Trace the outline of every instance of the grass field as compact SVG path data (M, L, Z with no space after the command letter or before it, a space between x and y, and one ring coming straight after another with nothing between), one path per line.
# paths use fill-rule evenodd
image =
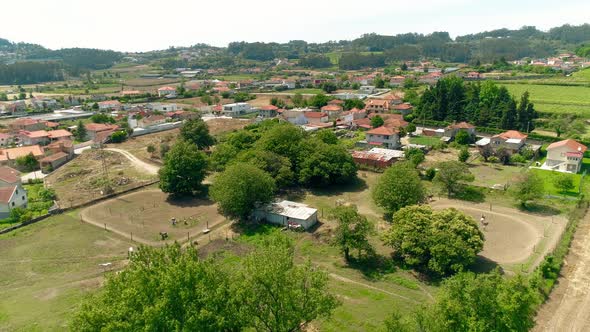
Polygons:
M81 222L72 214L59 215L4 235L0 235L0 295L0 331L64 331L73 309L77 307L84 296L90 291L98 288L103 279L103 269L98 265L110 261L113 269L124 267L128 247L132 245L122 238Z
M421 136L417 136L415 137L410 137L410 143L413 144L423 145L427 146L431 146L437 144L441 142L440 137Z
M590 87L578 86L539 85L531 84L502 84L518 99L526 91L530 92L530 97L535 106L538 111L552 113L568 113L580 115L586 118L590 118Z
M299 93L302 94L316 94L325 93L322 89L310 88L299 88L301 89L297 89L287 90L286 93L293 94Z

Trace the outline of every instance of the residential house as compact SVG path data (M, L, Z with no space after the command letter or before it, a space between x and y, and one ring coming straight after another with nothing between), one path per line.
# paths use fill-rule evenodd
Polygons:
M20 173L16 170L2 165L0 168L0 219L4 219L10 216L11 210L15 208L26 208L28 203L27 191L24 189L22 185Z
M138 90L124 90L120 92L121 96L126 97L134 97L138 96L142 94L142 92Z
M387 113L389 112L389 108L390 106L388 101L383 99L369 99L365 104L365 109L370 113L382 114Z
M328 116L336 116L339 114L343 111L343 108L340 106L335 104L332 104L324 106L321 109L321 111L328 114Z
M32 131L23 131L25 130L19 132L18 137L19 143L23 145L47 145L50 141L48 132L44 130Z
M402 76L395 76L390 79L390 85L396 87L401 86L404 84L406 77Z
M393 110L405 116L406 115L410 114L413 110L413 106L409 103L402 103L393 106Z
M95 141L99 140L100 141L106 140L105 136L108 137L115 131L120 127L118 125L108 124L93 123L89 123L85 125L85 127L87 132L86 139Z
M137 124L139 128L146 128L166 123L166 117L162 115L149 115L138 120Z
M326 104L329 105L334 105L338 106L342 108L344 105L344 101L339 99L334 99L330 101Z
M525 145L528 135L515 130L509 130L505 132L494 136L487 140L483 139L477 142L476 141L476 145L482 147L488 144L492 147L494 151L498 150L500 148L504 148L511 153L516 153Z
M543 168L565 172L576 173L580 172L582 167L584 154L587 150L586 146L572 139L568 139L550 144L547 148L547 158L542 168Z
M467 74L465 77L466 79L471 80L477 80L481 78L481 74L478 72L472 71L468 73Z
M354 108L349 111L351 112L353 116L353 120L355 120L362 119L367 117L367 113L366 109L362 109Z
M448 142L453 140L456 135L459 131L466 131L470 136L475 137L475 126L472 125L466 122L462 122L458 123L455 123L450 125L445 128L444 129L443 140Z
M0 133L0 147L4 147L13 144L14 140L14 136L10 134L4 133Z
M351 112L353 111L347 111L342 113L341 113L338 119L338 124L346 125L349 126L353 124L354 118L354 113Z
M295 125L304 125L308 123L308 121L305 115L307 112L311 112L313 110L306 108L295 108L297 109L284 110L282 113L283 118L287 121Z
M366 136L366 140L369 145L380 146L390 149L395 149L401 146L400 142L399 133L397 129L390 128L383 126L367 131Z
M305 112L304 115L306 119L308 124L314 124L327 123L329 120L328 114L324 112L316 112L312 111L310 112Z
M66 140L58 140L53 142L46 146L45 147L45 151L50 154L54 154L60 152L66 153L69 157L71 159L74 155L74 144L72 140Z
M179 121L191 119L198 117L200 115L196 112L186 111L182 110L178 110L178 111L167 112L166 115L169 118L175 121Z
M114 111L120 111L122 108L122 103L117 100L105 100L107 101L102 101L97 103L99 108L99 111L107 112Z
M41 146L37 145L32 145L30 146L25 146L13 148L4 149L0 149L0 164L4 165L11 164L18 158L26 156L32 153L34 157L38 159L44 156L44 150Z
M235 103L223 105L223 107L222 114L226 116L236 117L247 113L250 113L252 109L250 104L243 102L239 102L241 103Z
M158 96L161 97L175 97L176 95L176 88L168 86L164 86L157 89Z
M38 110L51 110L59 108L59 104L58 103L55 99L49 98L34 98L30 100L32 107Z
M9 124L9 127L12 132L17 133L22 130L28 131L32 131L43 130L46 128L46 122L38 120L29 118L21 118L16 120Z
M430 73L420 77L418 81L421 83L426 84L433 85L437 83L443 75L439 72L433 72L435 73Z
M67 130L61 129L56 129L58 130L54 130L48 131L48 135L49 139L53 142L55 141L70 140L73 135L72 133Z
M178 110L179 109L176 103L150 103L146 105L147 109L152 111L161 112L174 112Z
M26 107L27 109L26 102L23 100L18 100L16 101L6 102L0 103L0 113L5 114L12 114L10 115L20 114L26 112Z
M56 169L67 162L71 158L68 154L64 152L56 152L39 160L40 167L43 173L49 173Z
M254 219L260 221L264 220L271 223L291 228L297 228L301 227L307 230L317 223L317 209L312 208L304 204L285 200L280 202L272 203L256 209L253 214Z
M263 118L273 118L277 116L278 112L277 112L279 108L277 106L271 105L268 105L261 107L259 111L259 115Z

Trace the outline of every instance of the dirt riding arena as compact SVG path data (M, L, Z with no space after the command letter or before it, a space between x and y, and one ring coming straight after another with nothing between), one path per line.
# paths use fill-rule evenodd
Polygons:
M523 213L516 209L498 206L492 206L488 203L479 204L441 199L430 204L436 209L456 208L471 216L477 221L485 236L484 248L480 255L500 265L505 269L515 272L525 272L530 271L539 264L545 254L554 248L565 228L567 220L561 216L546 216ZM483 215L488 226L483 226L480 221Z
M106 223L106 228L127 238L133 236L133 240L150 245L158 245L172 241L186 242L188 237L193 238L202 234L207 227L211 229L216 228L225 223L226 219L217 212L217 205L210 201L197 199L187 199L172 201L168 199L168 195L156 189L152 189L121 196L84 209L80 215L83 220L102 228ZM167 232L169 241L162 241L160 232ZM176 219L176 226L171 222L172 217Z

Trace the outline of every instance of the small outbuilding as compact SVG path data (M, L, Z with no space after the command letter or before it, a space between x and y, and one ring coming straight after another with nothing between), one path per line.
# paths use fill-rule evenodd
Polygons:
M317 209L312 208L305 204L285 200L280 202L271 203L259 208L254 211L254 218L257 220L265 220L268 222L279 225L292 228L302 227L307 230L317 223Z

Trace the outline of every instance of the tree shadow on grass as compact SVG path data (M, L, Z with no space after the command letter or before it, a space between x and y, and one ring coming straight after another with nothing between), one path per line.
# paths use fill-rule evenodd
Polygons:
M503 273L503 269L495 262L483 256L479 255L478 255L475 262L470 266L470 270L477 273L489 273L499 268Z
M349 182L344 184L337 184L324 187L322 186L314 187L310 189L311 193L317 196L330 196L337 195L342 193L361 192L367 189L368 186L365 180L358 177L356 177Z
M207 206L215 204L208 196L209 189L209 185L202 185L199 189L192 194L194 195L177 195L171 194L166 198L166 202L171 205L181 207Z
M518 204L518 209L521 211L526 213L539 215L544 216L549 216L558 215L562 212L560 210L552 206L545 205L536 203L529 203L525 206L521 205L523 204Z
M372 281L376 281L382 279L384 275L396 272L397 268L394 262L391 257L387 257L383 255L377 254L373 254L371 255L364 255L360 257L351 257L347 263L347 267L357 270L362 273L364 277L368 280Z

